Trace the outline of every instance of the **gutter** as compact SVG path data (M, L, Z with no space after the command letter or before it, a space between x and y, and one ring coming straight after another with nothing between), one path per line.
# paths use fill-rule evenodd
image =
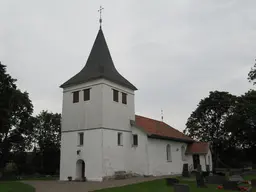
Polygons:
M179 142L192 143L194 142L194 140L190 140L177 138L171 137L161 136L154 134L148 134L148 137L151 138L155 139L170 140Z

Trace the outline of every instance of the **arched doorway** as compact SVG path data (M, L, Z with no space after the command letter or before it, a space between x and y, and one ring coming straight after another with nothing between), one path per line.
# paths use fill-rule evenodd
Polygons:
M83 179L85 176L85 162L83 160L79 159L76 164L76 179L79 180L83 180Z

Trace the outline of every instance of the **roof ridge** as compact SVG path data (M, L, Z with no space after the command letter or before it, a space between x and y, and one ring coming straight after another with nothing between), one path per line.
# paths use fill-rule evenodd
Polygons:
M136 115L135 113L135 116L138 116L148 119L160 122L161 123L165 123L162 121L151 118L140 115Z

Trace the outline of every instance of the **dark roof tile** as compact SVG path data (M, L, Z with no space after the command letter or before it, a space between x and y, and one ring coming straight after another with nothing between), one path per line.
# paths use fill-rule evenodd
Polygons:
M106 79L115 83L123 86L133 90L137 90L137 88L121 75L116 69L113 62L106 42L102 29L100 28L93 46L85 66L84 67L81 71L64 83L59 87L64 88L71 86L83 83L102 78Z

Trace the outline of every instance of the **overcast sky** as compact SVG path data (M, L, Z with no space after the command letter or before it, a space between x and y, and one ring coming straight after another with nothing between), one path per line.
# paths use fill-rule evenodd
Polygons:
M254 62L256 55L256 0L250 0L154 0L89 0L46 0L42 1L28 0L0 0L0 61L7 66L8 73L18 80L17 84L21 90L28 92L33 103L35 115L42 110L48 110L54 112L61 112L62 104L62 90L59 86L82 69L88 57L99 28L99 15L97 11L100 5L104 6L103 17L103 31L109 47L115 66L121 74L137 87L135 102L135 113L160 120L162 108L164 111L164 121L182 131L188 118L200 100L209 95L209 91L227 91L238 96L253 87L247 80L247 75Z

